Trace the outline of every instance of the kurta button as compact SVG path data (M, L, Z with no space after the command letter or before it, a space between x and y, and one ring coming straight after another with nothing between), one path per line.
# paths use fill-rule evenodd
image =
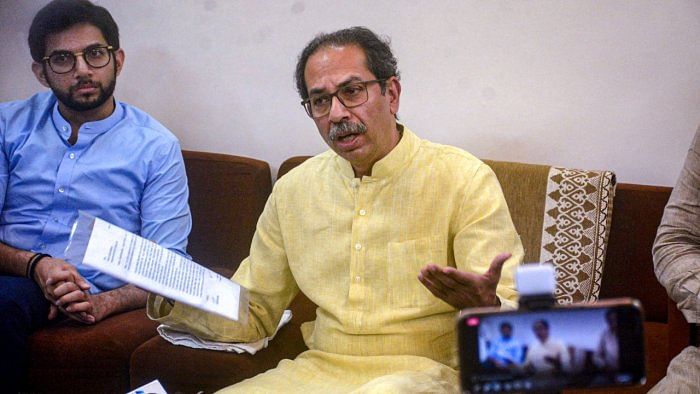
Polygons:
M356 282L360 282L361 281L361 277L360 276L356 276L355 279Z
M355 249L359 251L362 247L360 243L356 243L358 244L355 244Z
M365 216L367 212L366 211L365 209L361 209L359 212L360 216Z

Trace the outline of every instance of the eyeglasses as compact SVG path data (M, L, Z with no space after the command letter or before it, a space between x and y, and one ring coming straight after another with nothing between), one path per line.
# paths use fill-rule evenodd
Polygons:
M370 80L366 81L352 82L340 87L336 92L329 94L319 94L310 96L308 99L302 101L301 104L305 109L309 117L318 118L328 115L330 111L333 97L337 98L339 102L347 108L353 108L361 105L368 101L368 97L367 84L372 83L383 83L387 79L380 79L376 80Z
M114 48L108 45L97 45L88 47L79 52L61 51L54 52L42 59L55 73L60 74L68 73L74 69L76 62L76 57L81 55L85 61L90 67L97 68L102 68L109 64L111 57L111 53Z

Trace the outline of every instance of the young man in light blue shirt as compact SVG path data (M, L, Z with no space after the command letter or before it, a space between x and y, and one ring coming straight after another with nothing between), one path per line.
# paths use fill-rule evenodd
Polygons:
M0 379L9 391L15 391L25 369L27 339L30 333L61 314L87 324L94 324L111 315L145 306L146 292L95 270L62 260L72 225L81 210L140 235L185 256L187 239L191 226L186 175L179 144L175 136L149 115L112 97L117 78L123 66L125 52L119 47L118 28L108 11L85 0L55 0L37 12L29 32L29 46L34 61L32 69L39 82L52 91L37 94L26 100L0 104L0 350Z
M511 323L507 322L503 322L498 326L501 336L493 341L490 345L487 360L487 366L503 370L514 369L520 366L523 360L523 345L517 340L513 338L513 327Z

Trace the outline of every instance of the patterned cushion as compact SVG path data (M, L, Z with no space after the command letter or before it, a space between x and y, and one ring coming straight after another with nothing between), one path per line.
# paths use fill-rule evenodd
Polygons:
M600 290L605 254L610 227L615 186L615 178L613 173L608 171L584 171L553 167L549 170L540 255L540 261L551 261L555 264L557 286L555 297L559 303L568 303L597 300Z
M557 280L556 299L561 304L598 300L610 225L615 185L615 174L609 171L585 171L539 165L485 160L496 174L502 186L514 223L523 243L526 262L551 262L555 265Z

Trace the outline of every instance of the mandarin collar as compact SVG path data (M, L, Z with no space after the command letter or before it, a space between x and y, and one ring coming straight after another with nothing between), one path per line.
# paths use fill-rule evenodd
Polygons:
M124 110L121 103L112 98L115 103L115 109L107 118L100 120L91 122L87 122L82 125L79 130L79 134L88 134L99 135L109 130L123 118ZM61 114L58 107L58 99L54 104L52 114L52 120L58 132L64 140L68 140L71 134L71 125Z
M397 123L397 127L402 136L397 145L384 157L375 163L372 169L370 176L364 176L362 180L367 181L389 178L403 170L411 160L418 148L420 139L407 127L401 124ZM336 154L336 162L340 172L345 177L350 179L355 178L354 171L350 162Z

